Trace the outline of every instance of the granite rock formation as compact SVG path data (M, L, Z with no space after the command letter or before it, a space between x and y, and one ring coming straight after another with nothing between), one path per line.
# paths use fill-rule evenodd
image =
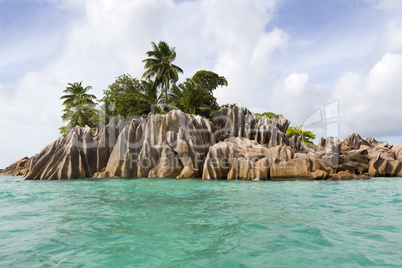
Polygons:
M131 120L122 131L112 152L105 170L95 175L96 178L115 177L129 177L133 178L140 177L174 177L197 177L201 176L202 164L209 147L215 142L213 132L213 126L210 121L200 116L186 114L179 110L175 110L163 115L153 115Z
M92 130L88 127L76 127L64 138L60 138L48 145L38 154L33 157L31 161L29 171L25 178L29 180L42 180L84 178L92 177L96 171L104 168L109 158L111 149L115 147L116 139L125 123L121 120L115 119L102 129L93 135Z
M278 180L312 179L316 180L364 179L369 176L402 176L402 146L393 146L385 142L380 142L372 138L362 138L358 133L352 133L342 143L335 137L321 138L317 146L309 146L301 142L301 138L296 136L289 139L285 134L290 122L284 118L274 120L264 117L257 121L256 116L245 108L238 109L228 107L216 112L212 121L197 115L186 114L178 110L171 111L167 114L142 116L125 121L114 119L109 124L93 133L89 127L76 127L64 138L60 138L47 146L38 154L31 158L23 158L1 172L10 175L21 175L33 180L53 179L96 178L112 178L119 177L134 178L141 177L160 178L164 177L175 178L187 178L202 177L203 179Z
M0 174L6 175L9 176L24 176L29 172L29 168L31 160L31 158L25 157L21 159L12 164L3 170L0 170Z
M331 168L323 162L311 156L300 153L295 153L293 149L286 145L280 145L269 148L247 138L231 137L210 147L204 163L202 179L226 179L230 180L237 179L250 180L257 179L262 180L307 179L319 177L323 179L331 172Z

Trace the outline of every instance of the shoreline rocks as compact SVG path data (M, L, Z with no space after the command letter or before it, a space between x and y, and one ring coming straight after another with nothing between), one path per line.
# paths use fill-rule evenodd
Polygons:
M178 110L171 111L167 114L136 117L126 121L114 119L109 124L93 133L89 127L76 127L64 138L60 138L46 146L40 153L31 158L25 157L3 170L0 174L23 176L28 180L41 180L87 178L113 178L117 177L130 178L148 177L153 178L193 178L235 180L339 180L362 179L378 176L402 176L402 146L398 145L394 147L386 142L379 142L372 138L362 138L358 133L352 133L342 143L335 137L321 138L317 146L308 146L302 143L300 137L296 136L289 139L285 134L290 122L282 117L277 121L264 117L257 121L256 116L245 108L224 108L216 112L212 121L197 115L186 114Z

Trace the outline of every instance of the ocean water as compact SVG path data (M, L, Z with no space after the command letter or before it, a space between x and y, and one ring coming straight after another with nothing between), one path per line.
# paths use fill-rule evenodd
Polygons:
M20 178L0 176L0 267L185 267L325 267L402 266L402 178L378 178L367 181L320 182L316 181L265 182L217 181L162 179L130 179L51 181L24 181Z

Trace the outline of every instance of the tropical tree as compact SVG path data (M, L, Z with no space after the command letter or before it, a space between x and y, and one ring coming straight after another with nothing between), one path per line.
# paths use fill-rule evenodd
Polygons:
M68 134L72 128L78 125L83 127L87 125L92 128L96 127L98 120L98 110L96 109L96 105L94 101L96 101L96 96L86 93L93 88L91 86L83 87L82 82L69 83L67 88L62 92L67 94L62 96L60 99L64 101L62 105L64 106L62 118L63 122L67 122L67 125L60 128L60 133L64 136Z
M192 80L196 85L197 89L201 91L204 96L204 105L209 107L213 110L217 110L220 108L215 97L213 95L213 91L219 87L228 86L228 82L224 76L220 76L212 71L200 70L193 75Z
M60 99L64 101L62 105L65 106L65 110L80 104L86 104L95 105L94 101L96 100L96 96L87 93L88 91L92 89L92 87L88 86L84 88L82 85L82 82L68 83L69 86L62 92L67 94L62 96Z
M306 144L309 145L314 145L313 141L316 137L316 136L312 131L308 131L301 129L305 126L302 125L298 125L300 126L293 127L289 127L287 131L286 130L286 135L289 139L290 138L297 135L301 136L301 141Z
M212 91L219 87L228 86L228 82L224 76L220 76L212 71L201 70L197 72L193 75L192 79L198 86L200 88L212 94Z
M185 82L178 85L174 85L171 90L170 98L173 102L178 108L186 113L193 114L198 114L203 115L207 117L211 117L213 113L213 107L209 106L209 104L213 96L209 94L198 88L197 84L193 80L188 78Z
M101 101L110 105L113 105L114 109L113 116L121 116L126 117L134 115L138 115L147 114L153 110L153 109L159 101L157 89L153 85L152 81L137 80L139 79L134 78L129 74L123 74L116 78L115 82L113 84L109 85L107 90L104 90L104 96Z
M160 102L164 103L168 103L168 92L171 84L177 83L179 77L178 74L184 72L181 68L173 64L174 60L176 59L176 55L175 48L171 48L166 42L162 41L161 40L157 46L154 42L151 42L153 49L145 53L149 58L142 61L145 63L144 67L146 70L142 77L149 80L153 79L153 87L160 88L161 92L161 96L159 98Z

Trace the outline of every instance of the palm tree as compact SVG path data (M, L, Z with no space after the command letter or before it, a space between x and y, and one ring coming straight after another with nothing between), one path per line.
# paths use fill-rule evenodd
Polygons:
M92 128L96 127L97 123L98 113L95 102L96 96L86 93L93 87L89 86L83 88L82 81L78 83L68 83L68 86L63 92L68 94L62 96L60 99L65 101L63 103L64 108L62 118L64 122L68 122L66 126L60 128L60 131L64 136L69 133L70 130L76 126L83 126L87 125Z
M96 100L96 96L95 96L91 94L87 94L88 91L92 89L92 87L88 86L84 88L82 85L82 81L78 83L77 82L73 83L68 83L69 86L62 92L67 93L67 95L63 95L60 99L64 101L62 105L65 106L65 110L78 105L85 105L83 104L95 105L94 101L92 100Z
M141 80L141 90L143 99L148 103L152 105L155 105L159 103L161 96L159 95L158 97L158 92L156 87L155 87L153 82L149 80Z
M156 88L160 87L161 91L161 97L160 101L166 103L168 100L168 91L171 83L175 84L178 80L178 73L183 73L182 69L172 63L175 60L176 56L175 48L170 48L166 42L160 41L157 46L153 41L152 44L153 50L146 52L146 56L150 57L142 61L145 63L144 67L146 70L142 77L148 79L156 78L155 79L152 85Z
M201 114L210 117L213 111L208 105L209 100L209 96L204 91L197 88L197 84L191 79L188 78L185 82L178 85L179 86L173 85L170 96L172 100L183 112L191 114Z

